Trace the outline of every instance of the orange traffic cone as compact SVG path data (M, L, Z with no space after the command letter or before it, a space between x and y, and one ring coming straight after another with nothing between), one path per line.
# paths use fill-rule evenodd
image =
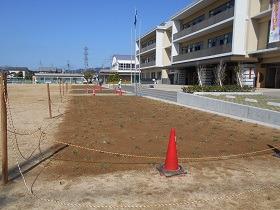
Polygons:
M119 94L117 95L122 96L122 91L123 90L119 89Z
M162 174L168 177L179 175L186 174L186 172L178 163L177 149L176 142L176 132L174 128L172 128L170 134L169 142L166 157L165 164L163 164L156 168L160 171L161 175Z
M175 171L179 169L177 153L176 140L176 133L174 128L172 128L170 134L169 143L167 152L166 157L164 168L166 170L171 171Z

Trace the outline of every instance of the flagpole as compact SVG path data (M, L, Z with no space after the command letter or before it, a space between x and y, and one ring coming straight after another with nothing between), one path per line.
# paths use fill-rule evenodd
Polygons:
M134 26L135 26L134 28L135 32L134 34L135 38L134 36L135 40L134 38L135 42L135 64L134 79L134 84L135 94L137 95L136 80L136 75L137 67L136 63L137 57L137 51L136 44L137 46L137 42L136 38L137 40L137 35L136 31L137 27L136 29L137 23L137 11L135 8L135 19ZM140 55L140 50L139 53ZM140 65L140 60L139 63Z
M138 79L139 87L140 89L141 79L141 70L140 72L141 66L141 61L140 63L141 60L140 53L139 53L139 64L138 75L139 79L138 77L139 81ZM139 52L140 52L141 49L141 19L139 22Z
M133 40L132 36L133 38L132 32L133 34L133 30L131 27L131 38L130 43L131 41L130 45L131 43L131 56L130 54L131 60L130 70L131 78L131 86L133 82L132 79L132 67L133 61L132 63L133 49Z

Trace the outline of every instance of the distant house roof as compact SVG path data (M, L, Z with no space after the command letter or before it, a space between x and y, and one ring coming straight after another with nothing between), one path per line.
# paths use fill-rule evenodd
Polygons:
M35 76L42 77L84 77L83 74L75 73L35 73Z
M40 67L36 70L34 70L34 72L49 73L61 73L63 70L61 68L51 67Z
M0 69L7 71L28 71L30 70L26 67L17 67L3 66L5 67L0 67Z
M133 55L115 55L112 57L114 57L118 60L131 60L131 57L133 61L135 59Z

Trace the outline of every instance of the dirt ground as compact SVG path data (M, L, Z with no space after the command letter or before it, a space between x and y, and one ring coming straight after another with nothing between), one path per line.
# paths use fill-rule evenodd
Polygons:
M56 138L61 141L91 148L129 154L155 156L164 157L166 152L170 129L176 127L177 135L177 143L180 157L209 157L244 153L267 149L268 145L277 145L280 141L280 132L275 129L265 129L260 126L246 123L221 117L211 114L205 114L178 106L133 96L129 97L73 97L70 102L67 112L63 121L60 125ZM128 159L104 154L100 154L77 148L70 147L56 155L55 159L64 161L64 164L59 164L54 170L63 174L67 170L67 175L72 175L79 176L85 174L93 174L106 173L123 169L135 169L145 167L149 164L159 163L163 160L152 160L132 158ZM90 163L94 163L97 167L88 167ZM79 171L75 162L79 162Z
M54 85L50 85L52 113L53 119L49 118L47 94L47 85L8 85L9 104L7 105L8 127L8 141L9 165L14 166L16 161L13 154L12 141L15 137L13 132L15 128L17 133L24 135L16 135L17 142L23 156L27 158L35 150L33 156L39 155L40 152L37 148L40 141L42 150L45 150L51 146L47 141L54 138L54 134L56 133L57 127L62 120L62 114L65 110L65 107L68 102L66 96L62 101L59 92L59 86ZM40 129L49 134L42 136L41 132L37 130ZM22 162L25 160L20 154L19 161ZM2 155L0 152L0 158ZM32 134L30 135L25 135L26 134Z
M280 202L279 183L280 173L279 158L273 157L271 152L257 156L217 161L181 161L183 166L188 170L188 175L167 179L159 175L154 166L165 160L157 159L123 158L71 147L68 147L24 174L28 185L37 197L29 196L20 178L12 180L8 186L1 187L0 198L0 208L13 209L86 209L101 207L107 209L113 205L116 209L133 206L142 209L213 209L279 209ZM112 96L101 97L65 96L61 104L58 87L51 86L55 119L49 119L48 115L45 86L41 85L19 86L9 86L9 96L15 125L18 133L44 128L45 136L41 142L41 151L47 150L56 141L62 141L90 148L136 155L150 155L164 157L169 136L169 132L172 127L176 128L179 157L199 157L216 156L251 152L268 148L268 144L278 146L280 139L280 131L197 111L174 105L166 104L148 99L129 96L118 97ZM18 136L19 146L23 154L31 153L31 148L36 148L40 134L34 134L30 136ZM9 141L10 167L15 167L15 158L18 153L13 152ZM20 158L21 164L25 160ZM39 150L34 154L40 154Z
M115 90L109 89L105 87L101 87L96 85L88 84L90 85L72 85L71 88L70 94L75 94L73 95L80 94L93 94L93 89L94 89L96 94L98 95L103 94L115 94Z

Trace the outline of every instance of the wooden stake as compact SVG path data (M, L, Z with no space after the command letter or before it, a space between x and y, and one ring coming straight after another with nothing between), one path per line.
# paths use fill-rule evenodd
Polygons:
M62 85L63 95L63 97L65 92L64 89L65 89L64 86L64 82L62 82Z
M66 92L68 95L68 83L66 83Z
M1 109L1 133L2 151L2 182L3 184L7 184L8 180L8 156L7 137L7 113L5 97L6 88L6 84L5 77L4 73L1 73L0 76L0 91Z
M61 81L60 79L59 85L60 91L60 95L61 101L62 103L62 92L61 85Z
M51 104L50 91L49 84L47 84L48 99L49 113L49 117L52 118L52 113Z

